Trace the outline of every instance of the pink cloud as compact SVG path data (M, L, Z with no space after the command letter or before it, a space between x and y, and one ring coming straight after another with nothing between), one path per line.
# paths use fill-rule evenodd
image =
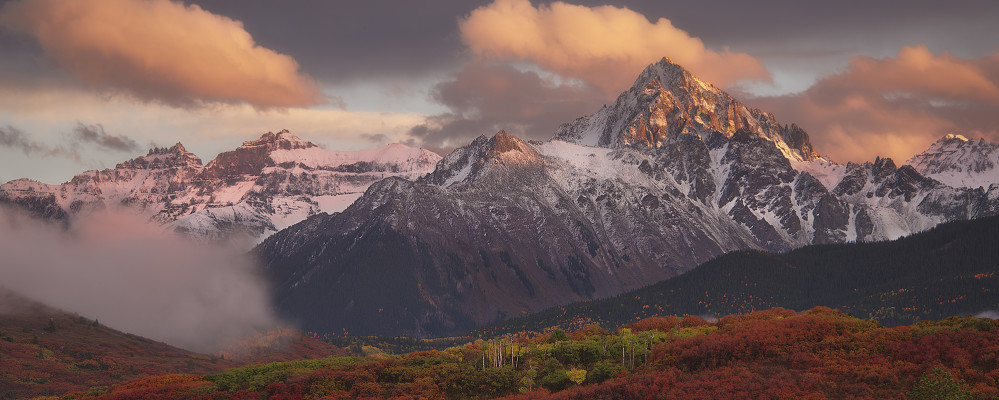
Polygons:
M821 79L806 91L794 95L749 99L750 104L775 113L781 119L796 122L808 131L818 151L838 161L866 161L878 156L888 156L902 162L925 149L944 134L953 133L999 141L999 54L973 59L964 59L944 53L934 54L923 46L902 48L896 56L886 58L854 57L845 71Z
M535 7L527 0L496 0L490 4L476 9L459 23L462 38L474 54L484 57L505 60L527 61L567 77L580 79L603 90L608 94L615 95L629 86L644 67L666 56L689 69L697 75L719 86L727 86L741 80L770 80L770 75L760 62L748 54L732 52L727 49L717 51L706 48L702 41L673 26L669 20L662 18L652 23L643 15L629 9L609 6L591 7L580 6L559 2Z
M213 14L198 7L166 0L105 0L90 2L70 0L20 0L6 3L0 10L0 26L35 38L47 56L72 76L96 88L124 92L145 101L160 101L171 105L192 106L207 103L247 103L259 108L306 106L324 103L326 99L312 79L298 72L299 67L294 58L257 45L239 21Z

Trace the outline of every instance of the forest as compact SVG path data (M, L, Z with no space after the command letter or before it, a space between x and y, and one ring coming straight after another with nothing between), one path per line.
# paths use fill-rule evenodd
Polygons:
M610 332L594 324L572 332L553 330L529 337L512 335L484 338L445 349L390 355L373 346L363 347L360 354L245 366L207 374L167 374L138 379L107 387L97 387L57 397L63 399L342 399L362 398L433 399L499 398L514 399L820 399L832 398L963 399L999 399L999 324L992 319L960 317L889 327L821 306L800 313L782 308L725 316L712 323L696 316L646 318Z
M942 224L928 231L891 241L808 246L782 254L750 250L729 253L707 262L680 276L611 298L561 306L474 330L472 336L511 334L557 328L574 330L594 323L609 329L644 318L661 315L699 315L707 317L750 312L778 307L803 310L819 306L832 307L862 318L870 318L886 325L904 325L956 315L974 315L999 308L999 231L999 216Z

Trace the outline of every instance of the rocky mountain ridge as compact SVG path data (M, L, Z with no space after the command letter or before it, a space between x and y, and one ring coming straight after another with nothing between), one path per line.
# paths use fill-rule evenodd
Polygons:
M206 164L179 143L169 148L151 149L146 155L120 163L111 169L87 171L60 185L51 185L26 179L13 180L0 186L0 202L18 206L44 218L68 220L75 214L91 210L114 209L137 214L175 230L197 237L214 239L241 236L256 242L270 234L319 212L339 212L355 200L370 184L387 176L398 176L414 179L429 172L440 157L431 151L393 144L376 149L344 152L325 150L284 130L277 133L268 132L256 140L247 141L232 151L224 152Z
M905 165L910 165L923 175L934 179L944 184L954 187L982 188L989 191L991 185L999 183L999 153L999 144L980 139L976 141L957 134L948 134L933 144L925 151L907 161Z

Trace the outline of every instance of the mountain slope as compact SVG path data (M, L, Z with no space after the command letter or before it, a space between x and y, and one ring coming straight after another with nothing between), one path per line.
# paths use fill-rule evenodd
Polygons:
M804 131L794 125L779 124L770 114L750 109L665 58L647 68L613 105L561 127L551 141L527 143L503 132L480 138L442 158L433 172L415 182L389 178L374 185L352 206L338 215L318 215L267 240L256 249L273 284L279 312L310 330L338 333L429 336L539 311L556 304L606 297L675 276L726 252L743 249L784 251L810 244L892 239L931 228L941 222L993 215L997 210L999 191L953 187L923 176L911 166L897 167L891 159L878 159L871 163L842 165L817 157Z
M8 290L0 288L0 398L22 398L89 389L94 386L104 386L146 376L170 373L191 373L202 374L237 366L233 362L176 348L165 344L114 330L82 317L65 313L24 298Z
M988 191L992 185L999 184L999 144L988 142L983 139L976 141L970 140L961 135L948 134L933 144L925 151L915 156L906 162L923 175L934 179L952 187L962 187L975 188L982 187Z
M394 144L377 149L342 152L325 150L286 131L267 133L256 140L247 141L232 151L221 153L206 165L179 143L170 148L151 149L147 155L118 164L114 169L87 171L60 185L49 185L25 179L8 182L0 187L0 202L17 205L41 217L66 220L77 213L95 209L118 209L141 214L156 222L197 237L214 238L245 236L255 241L318 212L339 212L355 200L372 183L387 176L397 176L414 179L430 171L440 157L430 151Z
M999 308L999 262L999 249L994 244L999 242L999 216L975 220L946 223L925 232L888 242L807 246L784 254L750 251L737 251L714 259L683 275L611 298L567 305L481 329L476 332L488 335L526 331L541 331L554 326L566 329L578 329L592 323L615 327L643 318L660 315L724 315L780 307L803 310L819 306L837 308L861 318L873 318L890 325L907 324L920 320L933 320L955 315L972 315Z

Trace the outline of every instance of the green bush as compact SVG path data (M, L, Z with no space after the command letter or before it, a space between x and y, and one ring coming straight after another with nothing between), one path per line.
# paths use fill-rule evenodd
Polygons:
M923 375L910 393L910 397L915 400L967 400L972 397L964 381L955 381L949 372L939 368L934 368Z
M621 368L607 361L602 361L595 364L591 370L587 373L585 384L594 384L602 382L612 377Z

